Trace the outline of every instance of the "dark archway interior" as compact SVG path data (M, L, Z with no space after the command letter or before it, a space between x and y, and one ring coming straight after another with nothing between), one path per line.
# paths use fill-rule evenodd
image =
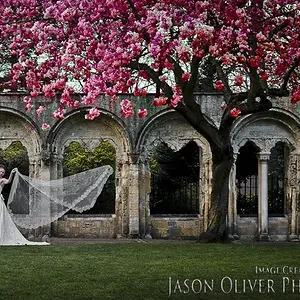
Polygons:
M285 176L286 158L288 153L288 148L285 143L281 142L277 142L275 146L271 149L271 153L270 158L268 164L268 205L269 215L278 216L283 216L285 211L285 204L284 198L285 192L284 188L285 186Z
M244 146L240 148L239 154L236 161L236 175L237 197L237 213L241 216L256 216L258 212L258 164L257 153L259 152L259 148L255 146L255 144L249 141Z
M199 146L193 141L191 141L181 149L176 152L169 148L165 143L161 143L156 149L154 155L152 156L150 168L151 174L151 183L150 208L151 214L199 214L199 170L200 166L199 159Z

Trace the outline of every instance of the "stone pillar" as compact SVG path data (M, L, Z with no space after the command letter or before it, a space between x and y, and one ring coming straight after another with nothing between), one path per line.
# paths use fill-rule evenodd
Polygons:
M235 240L239 239L239 237L237 231L237 202L236 181L236 165L237 153L235 153L234 156L234 161L230 172L229 179L229 190L228 209L228 213L227 222L229 237L231 240Z
M268 226L268 161L270 156L270 152L260 152L258 155L258 231L259 239L262 240L269 241Z
M123 194L122 188L123 186L122 179L123 167L123 163L117 155L115 173L115 187L116 191L115 204L115 213L116 217L115 230L116 238L122 238L123 234L123 202L122 204Z
M127 237L129 233L129 201L130 195L129 197L130 184L131 184L130 180L131 176L129 159L127 153L117 153L116 166L115 172L116 188L116 205L115 209L116 217L116 237L119 238Z
M297 221L297 192L296 188L292 187L291 190L291 218L290 229L289 240L294 241L299 241L298 237L296 233L297 227L296 225Z
M43 150L41 156L41 167L40 178L43 180L50 180L50 165L49 167L50 161L50 152L46 151ZM42 231L43 235L42 237L42 241L46 241L49 242L49 238L51 235L51 224L43 226ZM50 209L50 205L49 208L49 214L51 213Z
M151 181L151 174L149 170L149 163L146 161L141 161L139 164L139 180L138 184L139 190L139 231L141 236L145 238L150 239L152 238L151 233L151 226L150 203Z
M289 240L292 241L299 241L297 234L297 212L298 208L297 201L297 196L299 193L299 188L298 181L299 183L298 175L299 177L298 166L299 154L294 152L292 152L289 157L289 164L287 177L288 179L286 187L286 192L288 196L288 203L287 203L289 218Z
M48 179L51 180L55 180L61 177L60 174L59 170L62 163L62 158L58 153L54 152L48 155L50 155L50 158L44 162L44 168L48 167ZM58 220L56 220L51 223L50 230L52 236L58 236ZM45 178L47 181L46 177Z
M129 200L128 198L129 204L129 237L132 238L137 238L139 235L139 167L137 163L132 163L130 166L130 177L128 182L129 186Z

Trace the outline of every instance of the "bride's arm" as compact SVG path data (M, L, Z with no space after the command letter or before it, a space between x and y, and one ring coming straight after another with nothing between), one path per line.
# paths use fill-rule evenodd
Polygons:
M17 168L16 168L12 169L12 170L8 179L4 180L3 179L4 184L9 184L12 180L14 174L17 170Z

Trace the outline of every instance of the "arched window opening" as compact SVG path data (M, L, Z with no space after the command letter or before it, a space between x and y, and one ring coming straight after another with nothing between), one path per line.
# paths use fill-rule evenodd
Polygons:
M284 142L278 142L271 150L270 158L268 164L268 207L269 215L276 216L283 216L285 211L284 198L285 192L284 188L285 184L285 176L286 160L288 148L286 146Z
M257 216L258 212L258 163L257 154L259 150L252 142L247 142L244 146L240 148L239 154L236 161L236 175L237 197L237 213L241 216Z
M191 141L181 149L179 151L175 152L164 143L157 146L150 162L151 180L150 207L151 214L199 214L199 170L200 166L199 159L199 146L193 141Z
M29 176L29 159L27 150L25 146L19 141L14 141L5 149L0 149L0 164L5 166L6 172L5 176L7 179L10 173L13 168L18 168L19 172L25 175ZM24 200L22 204L22 208L20 207L15 207L12 202L11 208L15 214L29 214L29 195L24 195ZM5 203L7 203L12 183L5 185L2 191L2 194L5 200Z
M69 146L65 148L63 162L63 177L67 176L105 165L110 165L115 171L116 152L114 147L107 141L103 141L93 150L88 150L83 147L78 141L72 141ZM93 208L85 211L81 214L115 214L115 176L116 175L112 174L106 183ZM69 211L69 214L80 214L77 212L73 211Z

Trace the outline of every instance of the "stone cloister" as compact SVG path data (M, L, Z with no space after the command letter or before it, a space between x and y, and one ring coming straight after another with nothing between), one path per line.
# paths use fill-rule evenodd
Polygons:
M38 118L33 111L25 112L22 99L26 95L18 93L10 94L2 93L0 97L0 148L5 150L13 141L19 141L27 148L29 163L29 176L47 180L63 177L62 162L65 148L72 142L76 141L88 149L93 149L102 141L108 141L116 150L115 187L115 212L111 214L79 215L66 215L48 227L42 228L38 233L62 237L96 237L111 238L132 237L190 239L195 239L206 229L212 179L211 150L208 142L198 133L175 111L150 106L151 99L138 99L134 102L150 109L147 118L142 119L135 117L126 120L120 116L117 106L110 107L103 103L100 117L93 121L86 120L84 116L88 108L83 107L69 111L63 120L55 120L50 117L56 107L56 103L49 104L47 111ZM241 148L251 143L256 150L253 154L257 163L256 186L252 191L257 199L257 212L241 215L238 210L240 198L236 185L237 173L236 164L231 170L229 188L230 193L227 219L229 232L232 238L274 240L297 240L300 233L299 205L300 155L299 135L300 123L297 107L289 107L285 99L278 99L274 108L270 111L237 119L232 134L232 140L236 161L239 157ZM152 214L150 207L151 179L150 158L158 144L163 142L174 151L180 150L191 141L195 142L199 148L199 187L198 191L199 211L195 214ZM283 143L285 151L283 173L284 174L282 211L276 215L269 214L268 206L270 185L268 178L270 157L272 150L279 143ZM222 112L221 108L222 97L218 94L195 94L208 119L218 125ZM244 181L245 188L242 196L248 199L249 182L247 177ZM52 124L50 130L42 131L40 125L45 122ZM35 104L37 109L39 105L38 99ZM123 95L128 98L134 97Z

